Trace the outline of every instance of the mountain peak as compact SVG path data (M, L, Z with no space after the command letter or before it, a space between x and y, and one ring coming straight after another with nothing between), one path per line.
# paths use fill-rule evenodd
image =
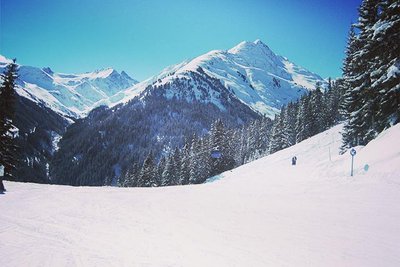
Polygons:
M269 54L273 53L266 44L265 44L259 39L258 39L253 42L245 41L243 41L234 47L227 51L232 54L245 54L252 53L250 54L258 53L265 54Z
M262 44L260 45L265 45L260 39L256 39L253 43L257 45Z

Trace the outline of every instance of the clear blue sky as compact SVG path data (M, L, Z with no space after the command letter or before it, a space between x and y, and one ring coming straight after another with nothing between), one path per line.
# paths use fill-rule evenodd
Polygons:
M165 67L202 54L215 49L229 49L244 40L251 41L259 38L276 53L287 57L292 61L324 77L340 77L345 45L350 23L357 20L357 8L362 0L213 0L178 0L172 1L160 0L0 0L1 5L0 44L0 54L10 58L16 57L20 64L42 67L49 66L56 72L76 73L90 71L106 67L113 67L120 71L124 70L139 81L156 74Z

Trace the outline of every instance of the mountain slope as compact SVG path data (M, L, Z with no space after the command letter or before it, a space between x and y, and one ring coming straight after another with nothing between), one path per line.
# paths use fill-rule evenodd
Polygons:
M58 142L65 132L67 127L71 123L66 119L51 109L39 103L35 103L24 97L18 96L16 106L16 116L14 122L15 126L19 129L19 133L16 139L20 160L13 179L19 181L27 182L50 183L49 170L49 165L54 153L58 148Z
M16 117L13 124L20 130L17 142L19 149L19 165L13 179L18 181L48 183L52 181L49 175L49 165L54 153L58 149L57 144L66 130L67 126L73 123L75 119L83 116L92 109L101 104L107 104L119 100L111 97L116 93L129 87L136 82L125 73L119 73L112 69L107 69L90 73L78 74L63 74L55 73L49 68L40 69L33 67L19 65L18 73L19 77L16 90L18 94L16 106ZM0 72L3 72L4 67L12 61L0 55Z
M116 93L124 90L137 83L137 81L128 76L125 72L118 73L116 70L109 68L81 74L69 74L55 73L49 68L42 69L34 67L20 65L18 71L19 77L17 90L18 94L27 98L34 102L42 104L52 109L63 116L76 118L84 116L91 110L96 107L103 104L109 105L121 99L113 97ZM0 55L0 72L10 60Z
M317 82L323 86L327 83L320 76L304 69L291 62L286 58L275 54L270 48L259 40L253 42L243 42L228 51L215 50L195 58L167 68L157 75L134 86L130 90L119 93L125 95L124 99L120 102L126 102L134 96L136 96L149 86L158 87L181 79L192 80L192 74L198 72L199 69L203 70L208 76L220 80L223 86L230 90L240 101L254 110L272 118L280 110L281 106L289 102L297 99L307 91L315 89ZM193 93L197 96L195 87ZM176 93L172 92L169 94L173 95ZM199 101L199 96L195 98Z
M349 177L350 155L338 155L340 143L340 125L296 145L216 177L216 182L198 185L155 188L69 187L5 182L8 192L0 197L0 248L4 255L0 259L0 266L62 266L73 265L96 266L322 266L400 266L399 250L400 234L398 224L400 217L400 172L400 144L398 140L400 133L400 125L396 125L383 133L364 148L359 147L355 160L355 177ZM290 159L294 154L298 156L298 166L290 166ZM369 171L364 170L365 164L369 164Z
M158 87L149 87L138 97L123 105L119 105L109 109L100 107L92 111L86 118L79 120L69 128L60 143L60 149L55 154L50 170L54 182L59 184L80 185L107 185L114 184L121 174L125 173L135 163L140 165L150 152L156 160L176 147L182 147L186 139L191 138L195 135L202 136L209 132L212 122L222 118L226 126L230 128L245 124L261 116L242 103L225 89L219 81L204 74L193 73L197 87L201 89L201 101L196 100L188 89L187 80L177 80L173 83ZM189 97L191 101L176 96L172 97L167 93L174 90L183 97ZM214 100L218 99L219 107L209 100Z
M261 118L262 114L272 117L277 113L283 104L296 99L309 90L313 89L317 83L324 83L320 77L296 66L282 57L275 55L262 41L244 42L228 51L214 51L187 62L168 68L159 75L138 84L115 95L122 99L119 104L108 110L100 109L70 128L60 144L60 149L56 154L50 171L55 183L75 185L111 185L135 163L140 166L147 155L151 152L156 161L172 149L183 146L185 139L192 138L193 134L201 137L208 132L213 121L221 118L228 128L240 127L255 119Z

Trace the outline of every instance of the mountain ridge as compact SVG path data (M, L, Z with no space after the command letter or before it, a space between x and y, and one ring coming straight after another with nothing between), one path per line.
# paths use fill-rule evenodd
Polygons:
M116 100L113 96L120 91L128 88L132 85L139 82L132 78L124 71L119 72L112 68L105 68L89 72L78 74L56 73L49 67L40 68L36 67L22 65L18 65L19 67L18 71L19 77L17 81L17 90L18 94L34 102L43 104L64 117L69 118L79 118L85 116L94 108L103 104L109 105ZM0 54L0 71L11 61Z
M158 74L135 85L123 92L124 96L120 102L114 104L127 102L136 96L140 95L148 86L160 86L167 83L171 83L177 79L190 79L190 72L198 72L199 68L203 69L206 74L214 78L219 79L226 88L230 89L235 96L242 102L255 111L263 114L272 117L279 112L281 106L297 99L302 95L311 90L316 89L318 82L323 89L327 84L320 76L297 65L285 58L274 53L268 46L259 39L253 42L244 41L229 50L213 50L192 59L170 66L166 68Z

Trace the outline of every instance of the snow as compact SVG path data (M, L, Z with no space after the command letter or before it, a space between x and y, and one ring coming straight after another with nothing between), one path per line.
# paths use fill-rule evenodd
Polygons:
M381 34L389 29L393 26L395 22L381 21L376 22L372 28L373 32L374 30L373 37L374 38L376 38L376 36Z
M75 74L55 73L48 67L42 69L35 67L20 65L18 71L19 76L17 92L20 95L29 99L34 102L43 104L67 119L69 117L78 118L86 116L92 109L101 105L110 105L119 100L117 94L129 88L138 82L130 77L124 72L119 73L112 68L108 68L80 74ZM0 71L11 61L0 55Z
M400 64L400 60L398 60L395 64L389 67L387 71L387 78L390 78L398 76L400 73L400 68L399 70Z
M59 145L58 145L62 137L62 136L57 133L58 132L52 131L51 134L52 151L52 153L54 153L59 150Z
M350 154L338 155L341 126L337 126L299 144L218 176L207 184L158 188L73 187L67 186L4 182L8 191L0 197L0 266L240 266L400 266L400 141L400 123L386 131L365 147L357 147L355 159L355 176L350 177ZM297 166L290 166L290 160L295 154L298 158ZM366 163L370 166L368 171L363 170Z

